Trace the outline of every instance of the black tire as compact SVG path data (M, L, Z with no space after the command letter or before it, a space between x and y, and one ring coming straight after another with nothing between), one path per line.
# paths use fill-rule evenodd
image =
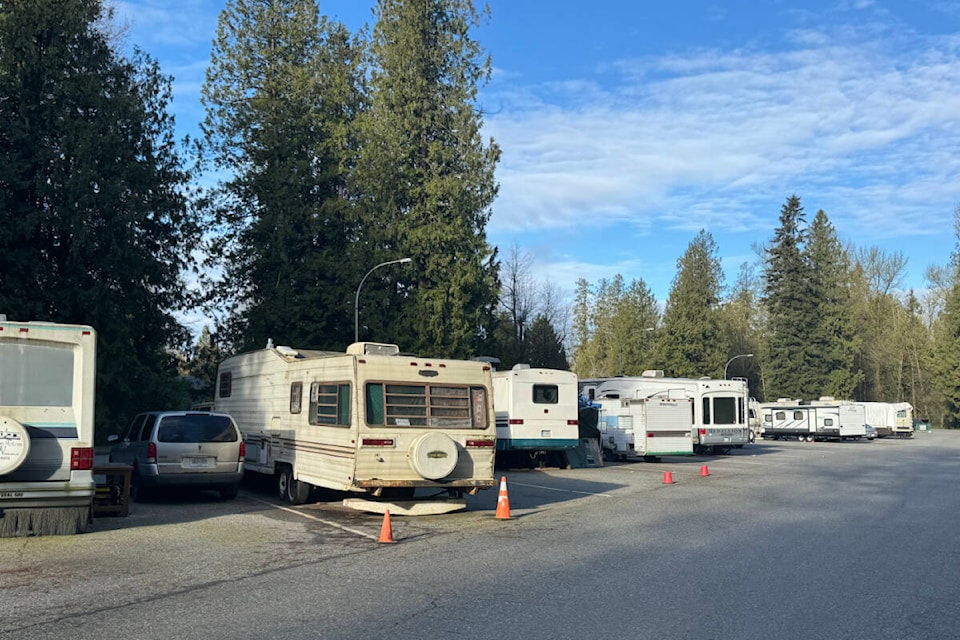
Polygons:
M311 486L294 478L292 468L285 465L278 473L278 492L281 499L293 505L297 505L304 504L309 498Z
M140 477L138 472L135 468L131 476L130 496L131 502L148 502L154 495L156 489L145 486Z

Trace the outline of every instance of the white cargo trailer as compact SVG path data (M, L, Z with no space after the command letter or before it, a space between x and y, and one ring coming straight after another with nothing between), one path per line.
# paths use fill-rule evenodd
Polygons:
M599 396L592 401L600 407L598 422L601 448L607 458L623 460L640 457L650 461L662 456L693 455L691 399L684 396L672 397L667 395L648 398L621 398L617 394Z

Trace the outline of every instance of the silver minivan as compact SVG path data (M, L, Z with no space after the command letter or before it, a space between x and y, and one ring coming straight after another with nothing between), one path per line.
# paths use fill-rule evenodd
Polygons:
M245 447L237 426L229 415L221 413L186 411L144 412L136 416L122 436L112 435L107 438L112 445L108 461L134 466L131 481L131 496L133 500L143 499L147 493L159 488L182 487L218 490L222 499L232 499L237 496L244 469Z

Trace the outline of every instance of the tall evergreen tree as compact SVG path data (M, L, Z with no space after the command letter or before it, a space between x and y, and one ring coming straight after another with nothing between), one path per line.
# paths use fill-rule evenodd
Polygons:
M209 286L214 307L229 309L225 335L240 349L259 348L270 338L297 346L341 349L353 339L353 291L363 272L352 256L359 234L354 216L349 178L358 151L353 122L362 107L363 45L340 24L319 16L315 0L229 0L220 17L212 57L201 96L208 113L201 126L204 136L201 147L205 161L228 176L203 202L212 220L211 256L222 262L224 277Z
M762 354L764 318L762 312L762 306L758 304L760 283L751 265L745 262L739 270L729 298L721 308L721 324L728 347L727 360L745 354L753 354L752 358L738 358L730 363L729 372L730 376L747 377L751 395L762 398L760 377Z
M111 19L99 0L5 0L0 6L0 209L5 217L0 229L0 310L12 319L88 323L98 330L97 420L101 435L122 428L128 417L142 409L180 406L186 397L177 381L173 349L187 346L188 333L172 315L185 304L181 274L198 236L183 195L187 178L177 151L172 117L167 114L171 80L160 73L157 63L138 52L131 61L120 57L99 27Z
M701 229L677 263L678 271L674 279L664 312L662 325L657 334L657 358L661 368L673 376L721 376L728 350L720 324L719 306L722 298L723 273L717 255L717 246L711 234Z
M764 395L768 398L786 397L807 399L820 396L821 388L811 364L811 346L817 319L817 304L810 265L803 252L805 237L805 216L799 197L794 195L781 207L780 222L765 256L765 285L764 296L769 322L768 351L764 357Z
M564 370L568 370L569 366L562 341L554 328L544 314L538 314L527 331L525 339L527 356L527 362L532 367L540 367Z
M469 32L481 19L469 0L378 0L373 38L370 107L362 119L363 145L359 180L363 196L365 229L371 239L371 262L405 256L414 262L400 273L383 271L381 277L398 279L398 286L372 286L370 298L379 302L364 311L378 338L382 336L410 350L441 356L468 356L474 353L480 329L488 324L497 298L497 259L486 239L485 229L497 188L493 173L500 151L495 143L481 138L482 116L476 104L478 85L488 79L491 64Z
M954 230L957 241L949 266L950 281L945 297L943 310L935 326L935 350L936 356L933 360L936 387L939 392L943 405L943 426L950 428L960 428L960 206L954 211Z
M864 375L855 366L855 357L860 347L860 338L857 334L853 320L850 290L850 260L844 248L838 239L834 228L823 211L819 210L810 226L804 254L809 263L814 300L816 304L816 324L812 327L809 364L812 376L818 378L819 393L843 399L852 398L854 390Z

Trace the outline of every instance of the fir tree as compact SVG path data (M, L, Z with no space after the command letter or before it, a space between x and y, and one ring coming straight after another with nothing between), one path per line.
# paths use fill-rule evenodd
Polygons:
M99 434L119 431L133 414L144 409L182 406L187 396L176 375L175 350L185 347L189 335L173 314L186 305L182 275L198 237L183 195L188 178L179 158L172 117L168 115L171 79L162 75L155 61L137 52L131 61L118 55L101 29L111 18L99 0L7 0L0 7L0 207L5 217L0 229L0 310L13 319L91 324L98 332L97 421Z
M378 1L371 53L370 108L362 118L363 150L359 167L365 230L369 234L372 262L404 255L414 262L400 273L381 273L382 278L396 278L396 286L373 287L372 293L380 292L367 316L375 333L414 351L443 356L471 356L477 347L481 327L487 326L497 298L497 255L487 243L485 229L497 188L493 174L500 148L481 137L482 115L476 103L478 86L488 78L491 64L469 33L481 18L469 0L425 0L421 2Z

